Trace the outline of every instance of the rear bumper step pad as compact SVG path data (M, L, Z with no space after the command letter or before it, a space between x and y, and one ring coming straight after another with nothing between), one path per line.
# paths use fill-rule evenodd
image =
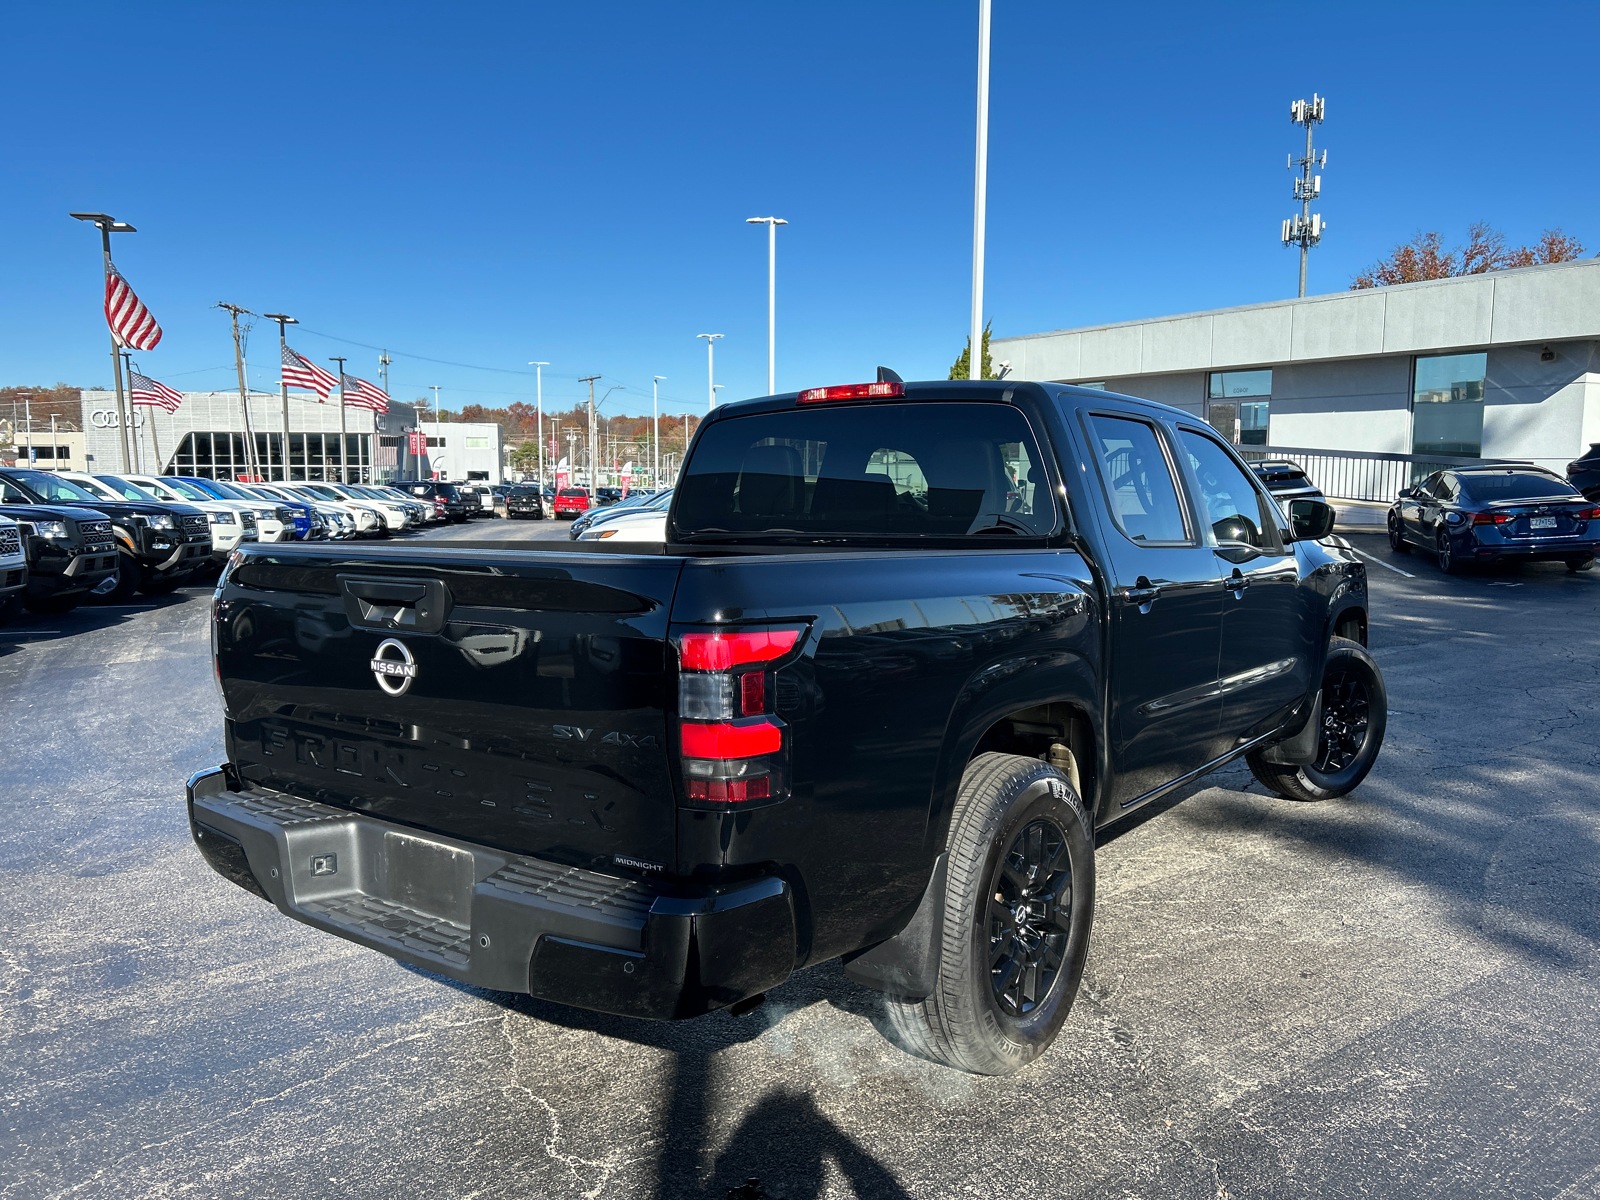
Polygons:
M588 1009L663 1020L698 1015L765 991L788 977L795 960L795 925L791 890L781 878L764 878L727 888L678 891L633 879L496 850L265 789L238 787L236 773L222 767L192 777L187 791L191 829L200 852L220 875L266 899L297 920L470 985L535 996Z

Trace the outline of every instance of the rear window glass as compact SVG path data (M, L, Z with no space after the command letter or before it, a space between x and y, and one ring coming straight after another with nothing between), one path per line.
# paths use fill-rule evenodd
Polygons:
M1502 500L1560 498L1576 498L1581 494L1567 482L1541 473L1508 471L1491 473L1463 475L1456 477L1465 493L1473 499L1482 502Z
M1007 405L991 403L941 403L809 408L731 418L709 424L697 440L676 495L675 520L681 537L739 534L856 535L897 537L1042 536L1054 529L1055 515L1037 449L1022 413Z
M560 489L559 496L569 498L584 498L588 495L584 489L574 488Z

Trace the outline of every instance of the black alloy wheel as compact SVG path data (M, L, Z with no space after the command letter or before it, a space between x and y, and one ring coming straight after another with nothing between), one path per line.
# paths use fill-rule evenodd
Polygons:
M1453 545L1447 531L1441 527L1436 534L1436 556L1439 568L1444 574L1454 574L1458 573L1460 565L1454 551Z
M1284 798L1300 801L1320 801L1348 794L1364 780L1378 758L1387 726L1387 695L1381 672L1367 649L1353 640L1337 637L1330 639L1317 711L1318 742L1313 762L1303 765L1268 762L1263 751L1252 751L1246 759L1256 779Z
M1397 515L1391 512L1387 519L1388 538L1392 550L1397 553L1410 554L1411 548L1405 537L1403 525Z
M1322 727L1319 737L1318 754L1312 770L1321 775L1333 775L1349 766L1361 752L1370 728L1371 698L1367 687L1365 673L1346 665L1331 672L1325 677L1322 692Z
M989 960L990 982L998 1008L1009 1017L1022 1018L1031 1013L1051 992L1062 967L1071 931L1072 903L1072 875L1065 832L1048 817L1040 817L1021 829L997 864L988 891Z

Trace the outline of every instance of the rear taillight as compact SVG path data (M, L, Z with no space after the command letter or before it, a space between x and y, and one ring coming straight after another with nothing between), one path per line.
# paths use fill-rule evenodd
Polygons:
M1600 507L1596 507L1576 512L1575 518L1581 520L1587 520L1600 519Z
M804 404L831 401L871 398L891 398L904 396L904 384L899 382L877 382L814 388L798 393L797 402Z
M734 803L781 798L786 727L769 708L769 675L800 643L801 628L680 633L676 640L680 665L678 706L679 728L686 797L693 801Z
M1471 519L1472 525L1500 525L1508 523L1516 518L1509 514L1474 513Z

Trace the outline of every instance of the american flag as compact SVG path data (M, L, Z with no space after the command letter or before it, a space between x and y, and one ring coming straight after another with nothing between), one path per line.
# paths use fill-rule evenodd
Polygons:
M145 351L154 349L161 340L162 330L150 313L115 267L110 267L106 278L105 313L111 331L121 345L136 350Z
M389 408L390 398L382 389L365 380L344 374L343 382L346 406L366 408L376 412L387 412Z
M320 401L324 402L338 381L333 375L312 363L284 345L282 351L282 379L288 385L306 388L317 393Z
M133 405L159 406L169 413L175 412L181 404L183 398L181 393L130 368L131 401Z

